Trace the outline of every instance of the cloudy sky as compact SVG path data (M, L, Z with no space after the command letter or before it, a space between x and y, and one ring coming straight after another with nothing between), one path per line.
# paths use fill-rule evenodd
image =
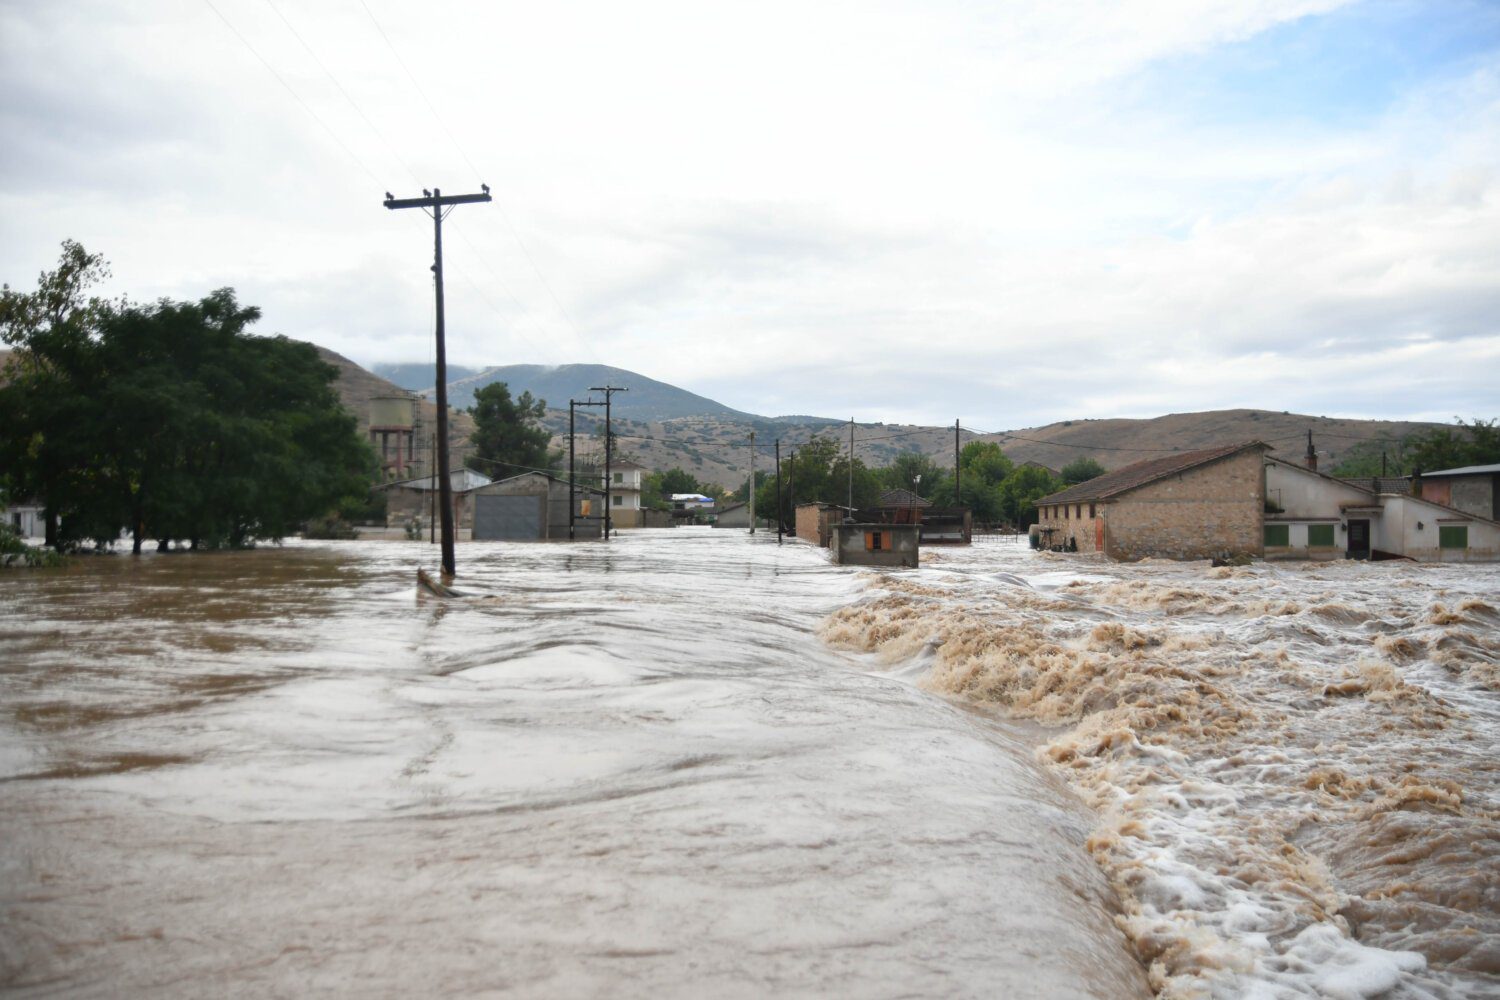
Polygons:
M1252 406L1350 417L1500 417L1500 6L1488 0L1172 0L861 3L416 3L387 0L0 0L0 280L28 288L70 237L113 262L113 290L140 299L197 297L226 284L265 313L259 330L315 341L364 363L432 359L431 224L421 213L383 210L383 193L494 191L494 204L459 207L445 225L450 362L473 364L600 362L640 371L750 411L1007 428L1078 418Z

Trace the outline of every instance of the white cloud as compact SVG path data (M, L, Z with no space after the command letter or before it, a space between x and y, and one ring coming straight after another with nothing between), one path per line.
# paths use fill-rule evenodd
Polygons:
M1425 345L1459 343L1470 356L1491 357L1500 273L1500 90L1490 69L1426 80L1372 121L1314 128L1302 116L1226 124L1139 104L1119 82L1161 60L1205 51L1338 6L1333 3L766 4L735 10L693 4L433 5L419 19L385 0L368 1L442 117L436 120L358 3L277 4L338 80L332 83L266 3L216 0L215 5L319 116L315 122L207 6L0 6L2 116L14 151L0 170L0 277L24 285L69 236L111 257L120 287L139 297L194 296L228 283L266 311L263 327L313 339L366 362L430 357L429 222L379 208L381 193L492 184L500 205L461 207L448 226L450 358L465 363L605 361L716 396L739 408L942 422L960 408L979 426L1239 405L1404 415L1494 410L1489 383Z

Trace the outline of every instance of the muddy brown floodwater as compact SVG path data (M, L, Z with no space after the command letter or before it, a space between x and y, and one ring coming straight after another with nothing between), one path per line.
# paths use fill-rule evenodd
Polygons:
M306 543L245 553L78 559L62 570L0 574L0 988L19 996L372 995L498 994L537 997L1147 997L1151 991L1121 929L1131 921L1085 843L1101 822L1055 767L1036 758L1030 731L873 668L868 653L836 650L816 636L819 625L880 582L828 564L820 551L736 532L684 529L625 533L609 544L461 546L462 601L418 598L412 572L433 550L417 543ZM1366 774L1355 766L1320 786L1331 797ZM1276 765L1225 758L1224 772ZM1374 695L1351 691L1338 702L1348 708Z
M1097 811L1088 847L1115 886L1126 912L1120 923L1164 997L1456 998L1500 995L1500 565L1419 565L1408 563L1282 563L1215 569L1204 563L1117 564L995 546L930 553L922 570L871 579L867 597L831 615L822 632L832 646L864 654L925 688L1037 723L1039 752Z

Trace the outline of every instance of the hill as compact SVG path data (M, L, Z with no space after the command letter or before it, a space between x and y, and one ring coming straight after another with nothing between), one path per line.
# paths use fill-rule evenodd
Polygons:
M433 388L434 374L434 364L430 361L426 362L384 363L374 365L371 370L376 375L391 382L404 389L426 395ZM480 374L483 369L454 365L449 364L447 372L450 381L469 377Z
M566 452L568 411L555 402L586 397L589 385L621 384L630 390L616 396L614 429L621 452L653 470L681 467L702 481L735 489L746 479L749 463L749 433L756 433L758 469L772 467L771 447L779 439L784 456L816 435L832 436L843 445L849 434L849 423L809 416L769 418L744 413L678 388L622 369L593 365L507 366L482 370L508 382L515 391L529 390L553 403L545 418L556 448ZM992 433L962 429L959 441L995 440L1015 462L1033 461L1057 470L1079 457L1092 457L1109 470L1143 459L1229 442L1258 439L1273 445L1279 457L1300 460L1310 428L1323 470L1331 470L1355 446L1371 440L1397 440L1439 424L1404 421L1375 421L1251 409L1171 414L1147 419L1076 420ZM880 467L902 452L915 451L932 456L942 467L952 466L954 428L865 422L854 426L856 453L864 463ZM337 390L366 431L371 397L401 393L403 388L322 347L319 353L339 370ZM576 451L581 462L600 455L602 446L602 412L596 409L578 414ZM459 408L457 391L449 444L457 467L468 452L473 420ZM427 468L436 408L425 399L419 407L416 462ZM626 399L642 404L633 413Z
M630 391L614 396L612 411L622 417L639 421L658 421L684 417L757 418L710 399L632 371L603 365L574 364L558 366L520 365L497 366L481 369L449 368L448 392L450 405L459 410L473 405L475 391L498 380L507 383L514 397L526 391L565 412L570 399L602 398L601 394L590 392L591 387L608 385L625 386ZM376 365L377 372L431 399L432 368L426 365L424 374L417 365Z
M1067 421L982 436L984 440L993 440L1016 461L1033 461L1057 469L1079 457L1093 457L1109 470L1137 461L1221 443L1258 439L1274 446L1278 457L1299 461L1305 451L1307 431L1311 430L1321 469L1332 470L1353 447L1372 440L1398 441L1410 434L1443 425L1425 422L1365 420L1252 409L1236 409L1164 415L1147 419L1112 419Z

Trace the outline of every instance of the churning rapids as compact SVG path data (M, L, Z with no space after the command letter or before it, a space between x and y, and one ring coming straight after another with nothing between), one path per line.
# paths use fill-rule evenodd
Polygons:
M0 986L25 995L370 994L374 995L1020 997L1462 997L1500 994L1500 566L1111 564L994 544L925 553L922 570L875 574L830 566L821 551L738 532L680 529L630 532L607 544L461 546L460 601L417 598L411 569L433 551L416 543L302 544L237 554L79 560L65 570L0 575Z
M413 568L435 550L415 543L306 543L245 553L79 559L64 570L0 575L0 989L29 995L462 995L684 997L843 996L1146 997L1150 989L1115 922L1114 894L1083 846L1095 820L1001 723L866 668L817 640L819 621L860 596L869 582L808 547L711 528L628 532L609 544L461 545L459 586L474 596L452 602L415 596Z
M864 651L933 690L1037 723L1038 758L1051 763L1097 812L1088 847L1110 879L1126 912L1119 922L1161 994L1168 997L1500 997L1500 567L1401 563L1259 564L1238 569L1158 562L1121 565L1051 554L1001 554L979 548L931 554L923 570L873 581L874 594L832 615L822 633L835 648Z

